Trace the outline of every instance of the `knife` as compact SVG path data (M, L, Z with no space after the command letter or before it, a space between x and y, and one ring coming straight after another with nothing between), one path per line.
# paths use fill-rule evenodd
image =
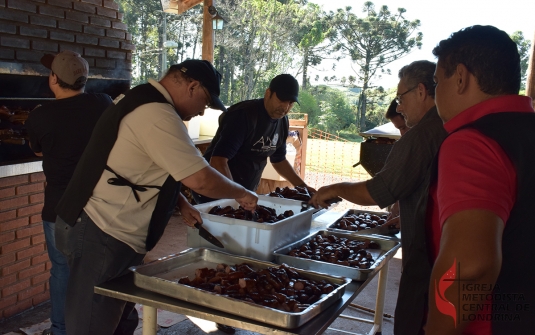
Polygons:
M343 200L342 198L338 197L330 199L329 199L325 201L328 205L331 205L339 202ZM303 201L301 204L301 212L303 212L309 209L309 208L313 206L307 202L309 201Z
M224 248L223 244L214 236L206 229L199 223L195 223L194 225L199 231L199 236L203 238L214 245L221 248Z

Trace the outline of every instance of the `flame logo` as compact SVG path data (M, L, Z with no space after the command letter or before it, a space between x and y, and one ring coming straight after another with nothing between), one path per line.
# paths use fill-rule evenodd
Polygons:
M435 303L437 308L442 314L450 316L453 318L454 324L456 327L457 323L457 315L456 308L445 296L445 292L453 283L453 281L456 277L456 259L454 259L452 266L442 276L439 281L437 286L437 282L435 279Z

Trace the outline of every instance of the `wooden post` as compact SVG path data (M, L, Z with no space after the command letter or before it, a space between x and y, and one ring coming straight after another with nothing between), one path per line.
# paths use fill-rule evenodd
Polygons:
M535 108L535 33L534 31L534 36L531 42L530 60L529 61L527 73L526 88L526 95L531 97L534 108Z
M204 0L203 13L203 23L202 46L202 59L207 60L213 64L214 58L214 34L212 24L212 15L208 11L209 7L214 5L215 0Z

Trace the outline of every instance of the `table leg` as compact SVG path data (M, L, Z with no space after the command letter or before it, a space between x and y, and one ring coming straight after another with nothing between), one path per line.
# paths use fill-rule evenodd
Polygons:
M385 297L387 280L388 276L388 272L389 262L382 267L379 273L377 292L376 301L375 313L374 318L374 326L372 330L369 334L380 334L381 332L383 320L384 306Z
M153 307L145 305L143 307L143 322L142 335L156 335L157 329L157 309Z

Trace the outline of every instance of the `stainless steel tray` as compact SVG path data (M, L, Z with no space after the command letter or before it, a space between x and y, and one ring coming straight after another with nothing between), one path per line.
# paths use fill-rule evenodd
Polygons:
M177 283L176 280L184 276L195 277L195 270L204 267L215 268L218 263L234 264L247 263L257 270L278 265L271 263L251 258L233 255L214 250L201 248L187 250L179 254L171 255L148 264L129 268L134 272L134 282L136 286L165 295L212 308L273 325L290 329L299 327L326 309L343 295L346 287L351 281L346 278L342 278L315 272L296 269L303 277L315 280L325 280L339 286L329 294L324 294L320 300L301 312L297 313L291 313L227 297L210 292Z
M340 232L321 230L289 245L279 249L274 252L275 262L279 264L285 263L296 268L321 272L339 276L347 277L357 281L364 281L372 274L380 270L386 264L388 260L392 258L400 246L399 242L392 240L387 237L375 235L360 235L348 234L344 232ZM315 238L319 234L326 236L333 235L339 237L344 237L351 240L363 241L367 239L372 240L378 243L381 249L368 249L376 261L369 269L362 269L346 266L320 261L290 256L288 254L292 249L297 248Z
M386 215L389 213L387 212L380 212L365 210L350 209L350 210L341 213L341 215L333 222L326 227L329 230L340 232L344 232L352 234L361 235L369 235L373 234L388 235L393 235L398 234L400 230L396 228L391 228L384 224L375 228L366 229L359 231L354 231L346 230L338 228L334 228L334 226L338 220L342 219L346 215L358 213L366 213L375 214L379 216Z

